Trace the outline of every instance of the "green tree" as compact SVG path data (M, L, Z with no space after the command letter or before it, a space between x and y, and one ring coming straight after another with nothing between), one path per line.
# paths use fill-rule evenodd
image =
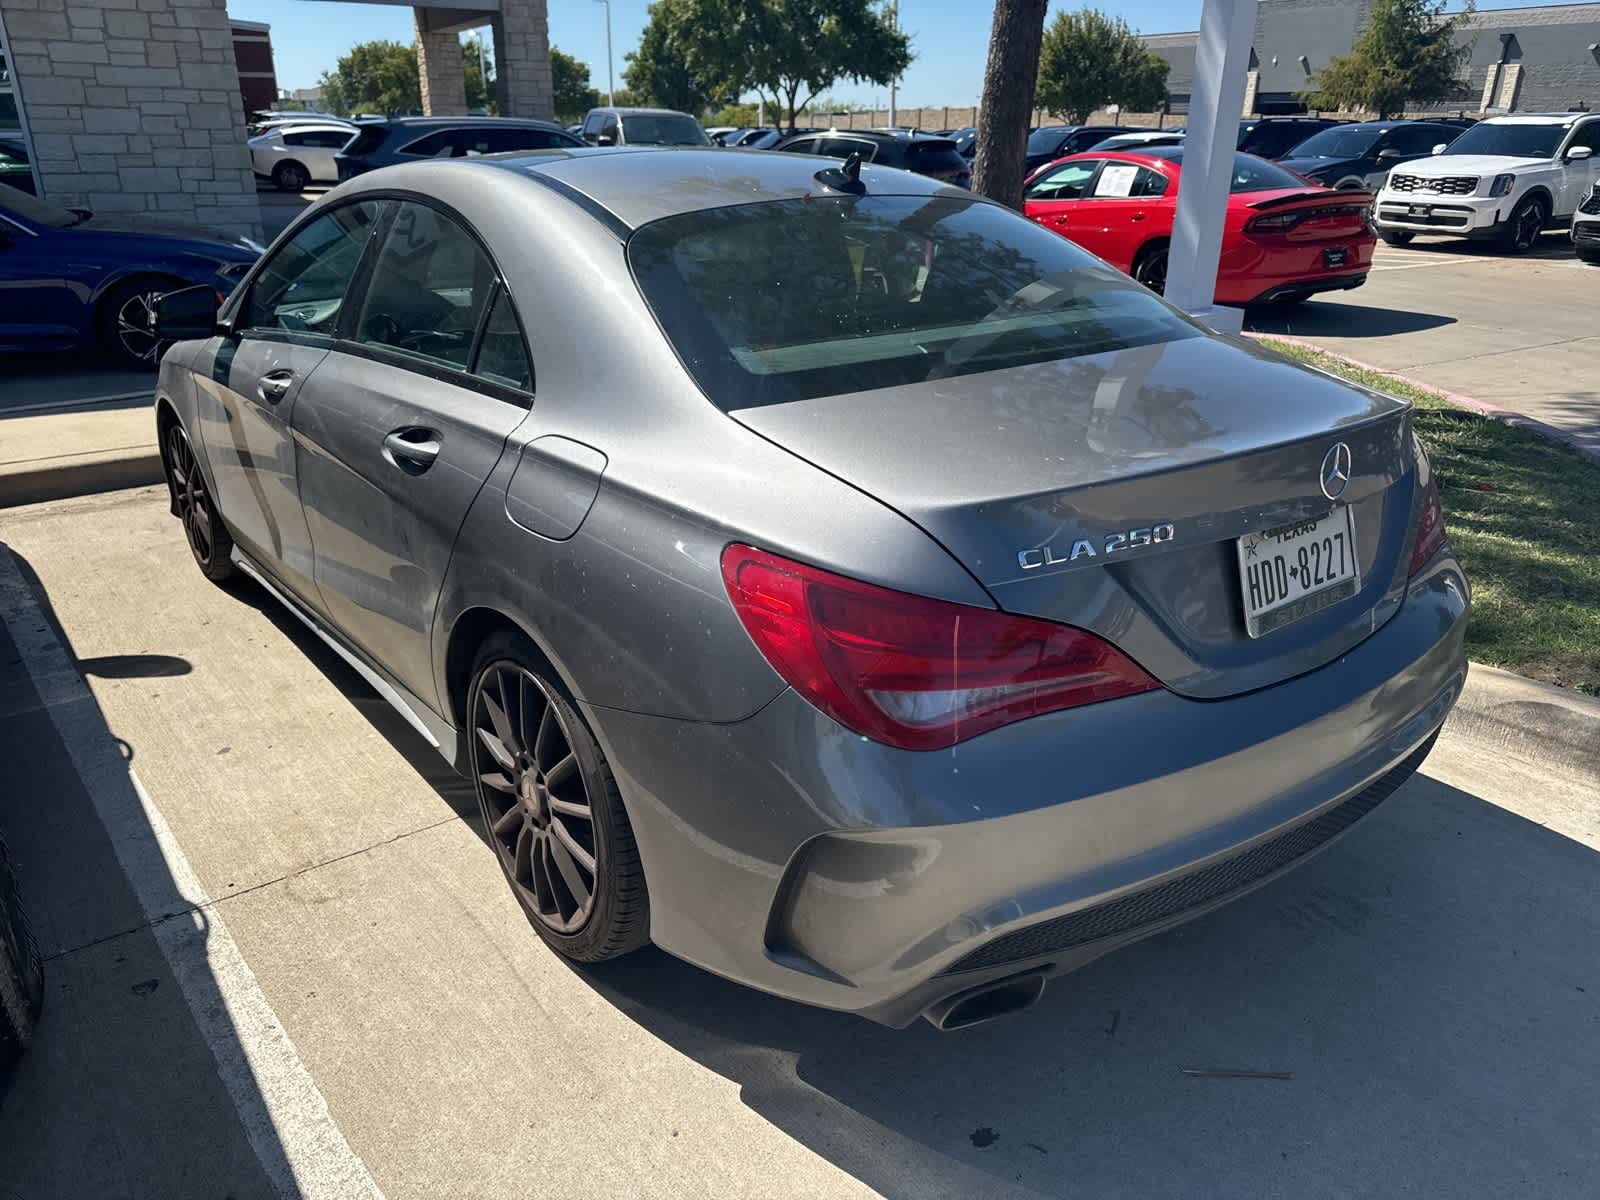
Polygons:
M481 110L494 115L497 111L494 89L496 75L494 63L486 52L480 59L478 40L474 38L461 41L465 80L466 103L469 111ZM552 48L552 60L558 52Z
M552 46L550 50L553 82L553 105L558 120L567 123L581 120L588 110L601 104L601 93L590 84L590 69L588 64Z
M754 91L770 101L771 111L793 130L796 116L815 97L842 79L883 85L904 73L913 58L907 37L891 25L876 0L657 0L666 7L670 41L681 51L691 73L739 95Z
M626 54L623 77L630 93L646 104L698 114L714 103L735 100L737 93L728 78L706 76L691 68L684 47L684 33L694 21L694 0L658 0L648 8L649 18L637 49Z
M1144 45L1125 21L1090 7L1076 11L1058 13L1043 33L1036 94L1039 106L1075 125L1086 122L1091 113L1112 103L1133 111L1152 111L1160 108L1166 99L1167 62Z
M1469 0L1463 10L1446 16L1444 0L1373 0L1367 15L1367 24L1348 55L1335 57L1318 73L1315 89L1304 94L1308 105L1343 111L1372 110L1383 120L1404 112L1409 104L1423 104L1460 98L1469 93L1464 72L1476 38L1465 36L1475 5Z
M338 59L335 68L321 76L319 83L323 91L323 102L329 111L341 115L366 112L401 115L420 111L421 99L416 51L414 47L391 41L373 41L358 44Z

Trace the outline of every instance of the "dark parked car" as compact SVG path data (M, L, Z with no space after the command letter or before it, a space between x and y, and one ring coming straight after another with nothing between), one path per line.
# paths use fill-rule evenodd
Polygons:
M858 153L863 161L907 170L962 187L970 186L971 164L958 153L953 140L926 134L892 131L835 129L798 135L780 142L772 148L785 153L810 154L843 159Z
M1090 126L1061 125L1041 127L1031 132L1027 140L1025 173L1029 173L1048 162L1084 151L1111 136L1128 131L1128 127L1106 125Z
M584 144L561 125L545 121L481 117L404 117L360 122L356 137L335 157L340 181L383 166L420 159L473 157L494 153L572 147Z
M1236 149L1270 160L1279 159L1300 143L1322 130L1344 123L1328 118L1291 116L1248 119L1240 122L1236 144Z
M168 471L171 511L207 579L242 574L305 620L467 778L506 884L552 950L578 962L611 959L648 942L749 986L893 1024L967 1025L1031 1005L1047 978L1206 911L1290 869L1381 805L1421 763L1464 684L1468 593L1408 403L1208 330L1078 247L987 198L869 163L853 178L835 159L711 148L658 154L598 149L395 167L340 187L306 210L221 311L204 288L163 298L160 329L188 337L163 358L153 415ZM1403 871L1403 822L1384 830ZM1210 931L1247 933L1246 913Z
M14 190L0 189L0 350L48 351L98 348L131 365L155 367L160 348L147 326L153 296L202 283L219 296L227 296L263 248L251 240L199 226L166 224L149 217L98 217L84 209L68 209Z
M1452 142L1463 132L1459 126L1421 121L1377 121L1345 124L1324 129L1296 146L1278 164L1310 180L1338 189L1378 192L1393 166L1431 155L1435 146Z
M957 152L970 161L975 158L977 129L974 125L949 131L946 135L955 141Z
M20 138L0 137L0 183L32 195L37 193L27 149Z
M586 117L581 136L586 143L602 146L630 145L706 146L712 144L697 120L688 113L663 109L623 107L601 107L590 110Z

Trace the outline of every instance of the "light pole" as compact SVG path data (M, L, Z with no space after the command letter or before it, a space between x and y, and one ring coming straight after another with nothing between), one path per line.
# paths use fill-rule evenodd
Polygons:
M897 128L897 78L891 78L889 85L888 114L888 126L892 129ZM891 30L898 31L898 0L894 0L890 7L889 22Z
M610 0L595 0L605 6L607 61L607 106L614 106L614 84L612 62L612 49L610 11Z

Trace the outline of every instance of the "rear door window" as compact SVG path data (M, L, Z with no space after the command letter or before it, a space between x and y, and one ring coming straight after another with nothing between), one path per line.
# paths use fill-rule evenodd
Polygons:
M852 153L859 154L863 161L871 161L877 156L878 144L867 139L855 138L824 138L820 139L816 153L825 157L847 158Z
M244 327L247 331L334 335L349 285L375 226L381 207L379 200L347 204L323 214L298 231L272 254L252 283L242 314Z
M404 146L400 152L405 155L422 158L446 158L459 156L460 131L446 128L427 135Z
M403 200L397 210L377 254L354 337L360 343L397 352L434 364L466 370L470 363L475 334L496 283L493 266L473 237L456 221L428 205Z
M502 287L497 292L483 332L473 373L485 380L525 392L533 391L532 369L527 350L512 302L508 293Z
M1159 197L1165 193L1167 186L1166 178L1154 170L1136 164L1108 161L1095 181L1090 195L1094 198L1142 198Z

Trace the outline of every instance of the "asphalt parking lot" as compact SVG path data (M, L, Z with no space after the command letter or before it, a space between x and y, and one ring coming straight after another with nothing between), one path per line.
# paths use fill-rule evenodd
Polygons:
M1283 313L1253 313L1246 328L1296 336L1370 364L1536 418L1579 435L1591 447L1600 452L1600 381L1593 366L1600 351L1600 267L1578 261L1567 235L1548 234L1530 255L1508 259L1494 245L1442 238L1420 238L1404 249L1379 243L1367 285L1352 292L1332 294Z
M542 949L478 835L471 792L352 672L253 587L220 590L201 579L157 488L0 512L0 734L9 764L0 804L48 959L48 1005L39 1040L0 1097L0 1192L38 1200L92 1196L749 1196L1588 1195L1600 1166L1591 1098L1600 1063L1600 912L1600 818L1586 787L1448 732L1420 775L1328 853L1243 901L1052 984L1042 1003L1012 1019L955 1034L891 1030L758 995L649 950L601 969L574 971ZM1192 1078L1182 1067L1275 1072L1290 1078Z

